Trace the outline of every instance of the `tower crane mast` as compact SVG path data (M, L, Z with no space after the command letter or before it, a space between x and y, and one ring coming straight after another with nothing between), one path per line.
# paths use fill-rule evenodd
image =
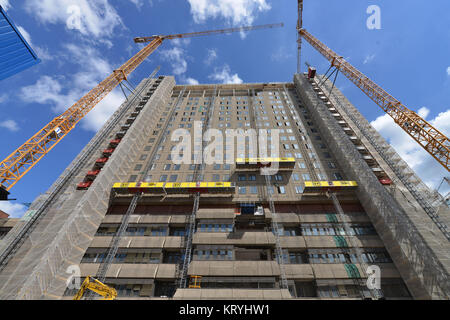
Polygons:
M303 0L298 0L298 13L297 32L297 42L298 46L297 57L297 73L301 73L301 55L302 39L300 35L300 31L303 27Z
M149 56L167 39L172 39L247 31L270 28L280 27L284 24L270 24L266 25L242 27L172 35L146 37L142 38L136 38L135 41L140 43L151 42L120 67L112 72L110 75L63 113L54 119L1 162L0 163L0 191L6 193L35 165L69 133L81 119L82 119L104 98L123 81Z

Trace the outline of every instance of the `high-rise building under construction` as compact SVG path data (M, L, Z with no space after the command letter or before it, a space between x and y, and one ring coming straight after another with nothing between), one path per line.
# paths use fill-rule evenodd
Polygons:
M47 192L35 200L24 217L0 241L0 299L70 299L77 293L76 278L95 277L117 290L119 299L304 299L448 299L450 295L450 244L446 227L450 222L448 209L437 194L428 188L347 99L330 82L305 74L296 74L292 83L176 85L173 76L144 79L133 94L120 107ZM223 142L215 152L216 162L207 164L201 155L207 154L209 143L193 132L197 125L204 135L211 128L223 133ZM190 141L189 161L180 163L172 159L180 141L172 139L177 129L185 129L183 138ZM228 144L228 131L234 131L233 142L243 137L244 145ZM249 154L253 140L249 132L257 133L256 154ZM264 147L259 138L264 132L268 135ZM266 174L269 168L277 168L271 175ZM273 146L279 146L279 151L274 153ZM261 149L269 149L265 156Z

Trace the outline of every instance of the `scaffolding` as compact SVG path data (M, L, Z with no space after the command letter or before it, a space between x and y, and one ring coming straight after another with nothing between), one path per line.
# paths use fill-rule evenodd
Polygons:
M449 258L448 243L438 229L432 221L424 221L422 213L405 200L395 199L384 186L380 184L376 177L361 155L337 121L333 117L325 105L317 96L305 75L295 75L294 80L299 96L303 99L320 131L342 168L351 177L358 182L359 186L356 193L387 249L394 258L394 262L414 297L426 299L448 299L450 290L450 278L443 261ZM356 109L352 108L352 114L359 114ZM422 220L419 224L418 219Z
M352 231L350 225L344 212L340 204L335 192L329 192L327 195L331 197L336 211L344 228L345 232L348 236L348 238L351 242L351 246L355 253L357 258L357 260L363 273L363 277L361 277L357 269L355 270L350 269L349 273L353 276L350 278L352 278L360 293L361 298L365 298L364 292L361 288L365 285L360 280L360 278L368 278L367 274L368 266L363 257L363 252L361 248L358 244L355 239L352 235ZM372 299L377 300L383 298L383 294L381 289L371 288L373 289L369 289Z
M321 84L324 84L325 88L329 89L333 99L357 127L363 135L371 144L382 158L423 209L448 240L450 240L450 231L447 225L441 221L441 219L437 213L439 207L433 205L427 200L429 199L433 200L439 204L443 202L442 197L436 192L433 193L429 191L427 186L420 180L410 168L405 161L400 158L392 148L384 143L384 146L377 142L374 134L369 132L369 128L361 123L361 122L353 112L343 103L332 89L328 81L325 81ZM414 184L411 180L412 176L415 179Z
M67 188L70 181L76 175L86 162L94 153L98 151L99 146L104 142L110 132L119 122L128 111L130 106L138 100L140 94L149 84L153 80L150 77L145 83L138 88L139 90L127 104L117 110L96 136L89 143L82 152L70 165L51 187L44 198L39 199L37 203L32 204L29 211L25 214L25 219L23 219L13 228L2 242L0 248L0 272L5 267L9 260L20 247L23 242L33 230L38 221L45 216L45 209L53 202L63 189ZM28 213L33 215L27 216Z
M120 143L119 148L121 152L116 153L105 166L88 191L75 191L77 179L82 175L86 165L93 159L103 143L107 143L108 137L134 107L139 108L139 95L135 95L122 105L65 171L44 197L43 195L34 202L18 227L19 231L29 220L37 216L25 236L17 237L17 233L13 231L10 239L23 241L7 258L14 256L4 267L0 274L1 284L0 295L2 299L25 299L60 298L67 286L66 280L68 267L78 265L86 249L92 241L93 237L107 210L107 200L113 180L122 179L125 172L123 167L127 166L135 153L136 145L142 142L143 137L149 134L149 128L144 125L149 121L154 121L155 113L152 109L165 100L169 88L173 87L173 80L161 78L155 79L146 79L138 86L137 91L145 90L154 91L163 82L162 90L156 95L149 94L151 104L136 121L125 137L125 143ZM2 242L3 246L10 242Z

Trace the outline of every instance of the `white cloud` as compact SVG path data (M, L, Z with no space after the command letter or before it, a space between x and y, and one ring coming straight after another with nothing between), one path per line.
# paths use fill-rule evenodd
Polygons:
M189 85L198 85L199 83L199 81L193 78L188 77L188 78L185 79L185 82Z
M40 47L34 45L31 38L30 34L22 27L21 26L17 26L18 30L38 56L39 59L44 60L50 60L51 58L47 48L44 49Z
M95 49L90 47L71 44L65 45L66 55L65 58L76 64L79 71L67 77L52 77L45 75L40 77L35 84L22 88L20 97L24 102L33 103L46 104L50 106L55 113L61 113L77 101L107 76L114 69L108 61L102 58L100 53ZM100 128L119 106L123 102L124 98L118 89L110 93L99 103L88 114L82 121L81 125L84 129L96 131Z
M134 4L135 4L138 9L140 9L143 5L143 3L144 5L143 0L129 0ZM151 1L150 2L152 5Z
M186 72L187 70L187 62L185 58L185 50L179 47L173 47L175 48L160 51L163 58L165 60L170 62L173 70L172 72L176 75L180 75Z
M382 136L384 136L397 152L429 187L437 188L443 177L447 175L447 171L413 139L397 125L388 114L379 117L371 123L374 128L379 131ZM448 136L450 133L450 110L438 114L438 116L428 122L434 126L444 134ZM430 110L424 107L417 112L424 118L428 117Z
M0 4L3 8L4 9L6 10L10 8L12 6L9 4L9 0L0 0Z
M118 88L110 93L89 113L83 120L81 125L84 129L97 132L112 115L124 101L125 99L122 93Z
M207 56L204 62L208 65L211 65L212 62L216 60L218 56L217 51L217 49L208 49Z
M21 91L21 98L23 101L32 103L36 102L40 104L49 104L53 105L53 111L57 112L65 110L69 106L66 104L74 102L74 98L70 98L61 94L62 88L62 84L56 79L52 77L44 75L40 77L34 85L23 87Z
M0 210L4 211L6 214L10 215L10 218L21 218L25 213L28 209L25 205L14 203L7 201L0 201Z
M230 66L226 65L221 68L216 68L214 69L214 73L209 76L209 78L220 82L226 84L239 84L243 83L243 80L239 77L237 73L235 74L231 74Z
M294 56L292 52L284 47L279 47L271 56L271 60L274 61L278 62L293 58Z
M31 37L30 35L23 27L19 26L17 26L18 29L21 34L30 45L31 47L32 45Z
M6 101L7 101L8 97L6 94L1 94L0 97L0 103L2 103Z
M0 122L0 127L5 128L13 132L18 131L19 129L17 122L13 120L5 120Z
M191 39L189 38L178 38L170 40L172 45L176 47L185 46L189 45L191 43Z
M264 0L187 0L191 7L191 13L196 23L202 23L211 18L222 18L232 25L240 25L242 24L251 25L253 22L257 13L267 11L271 9L270 5Z
M367 64L371 62L375 59L376 55L377 54L368 54L370 55L366 55L365 60L364 59L363 64Z
M26 0L25 7L26 11L34 15L42 24L64 24L67 29L77 30L82 34L86 36L92 36L96 38L100 38L111 37L116 26L123 26L123 22L113 7L109 4L108 0Z
M449 75L450 77L450 66L449 66L446 71L447 71L447 75Z

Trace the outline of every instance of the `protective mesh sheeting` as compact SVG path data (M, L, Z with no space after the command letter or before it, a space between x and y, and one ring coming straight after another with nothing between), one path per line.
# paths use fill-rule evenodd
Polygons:
M320 99L316 95L307 79L302 75L296 75L294 79L297 91L304 101L321 133L340 165L351 178L358 182L359 186L357 194L361 202L387 248L409 289L415 298L431 298L443 299L448 298L450 291L449 266L442 261L448 261L448 249L446 253L437 245L443 237L423 211L419 212L405 201L401 202L395 200L391 195L380 183L351 141ZM421 223L414 223L412 219L416 220L414 215L421 215Z
M85 191L75 191L74 186L84 177L87 167L91 167L99 152L109 144L109 135L120 130L122 123L139 103L139 99L131 100L120 108L126 108L126 112L118 115L117 121L110 127L107 123L69 167L63 175L68 171L69 179L62 179L63 187L53 186L47 194L49 203L41 210L40 217L32 231L28 233L26 239L0 274L0 281L2 285L0 292L0 299L58 299L62 296L66 288L66 281L69 275L66 271L68 266L79 264L107 210L111 187L114 182L121 181L128 178L129 167L136 157L140 146L144 143L150 133L151 127L147 123L154 123L162 107L168 100L175 81L172 77L166 77L152 96L119 145L89 189ZM87 161L81 155L86 152L92 154ZM145 81L141 85L148 89L152 83ZM76 169L74 173L71 169L72 166ZM32 207L39 208L34 203ZM115 120L113 115L110 121Z
M334 89L330 97L333 106L340 112L342 116L349 118L352 125L356 126L356 132L360 132L360 138L365 139L373 146L378 154L388 166L388 171L392 170L394 174L390 174L394 182L394 186L401 186L411 195L412 201L417 203L432 219L449 241L450 239L450 231L448 226L450 225L450 210L446 204L443 197L437 191L429 189L408 165L385 140L341 93ZM332 83L328 80L322 84L323 91L329 92L332 87ZM394 197L399 195L400 190L393 188ZM444 214L438 215L438 210L440 207Z

